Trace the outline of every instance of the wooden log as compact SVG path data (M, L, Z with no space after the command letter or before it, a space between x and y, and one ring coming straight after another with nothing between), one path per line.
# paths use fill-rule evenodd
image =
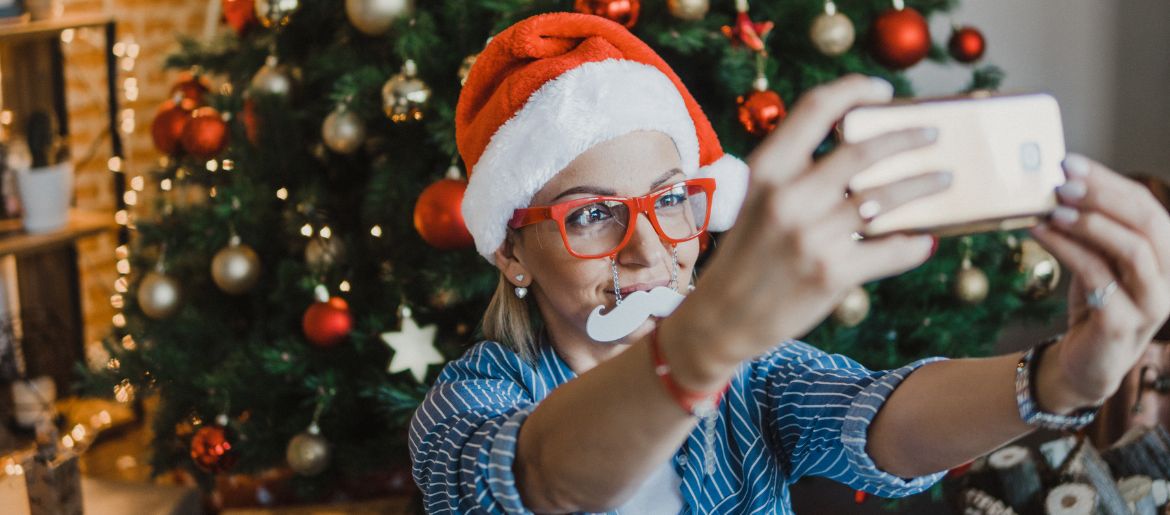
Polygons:
M1158 507L1154 502L1154 481L1146 476L1130 476L1117 482L1117 489L1121 491L1121 496L1129 506L1134 515L1158 515Z
M1096 451L1089 439L1082 439L1067 460L1059 475L1066 482L1078 482L1090 484L1096 490L1098 510L1102 515L1131 515L1129 508L1120 493L1107 465Z
M998 479L1003 501L1017 512L1027 512L1029 506L1037 500L1041 492L1041 481L1035 460L1027 448L1020 446L1007 446L989 455L987 463Z
M1050 515L1096 515L1098 503L1097 492L1090 484L1074 482L1059 485L1051 490L1048 494L1045 501L1045 514Z
M963 507L962 511L963 515L1016 515L1016 512L1000 500L983 491L978 489L971 488L965 490L962 495L963 501Z
M1139 426L1133 428L1107 450L1103 452L1102 456L1110 466L1117 477L1127 477L1133 475L1144 475L1154 479L1170 479L1170 436L1161 425L1153 428Z

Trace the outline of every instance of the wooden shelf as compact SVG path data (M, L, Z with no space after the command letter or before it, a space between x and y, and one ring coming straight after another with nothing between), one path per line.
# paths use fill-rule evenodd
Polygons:
M101 26L113 21L113 15L103 13L90 14L63 15L59 17L50 19L33 21L10 21L6 22L0 21L0 41L51 35L66 29L86 27Z
M49 233L31 234L23 232L20 219L0 220L0 255L17 255L41 250L70 243L79 238L97 234L108 230L112 231L118 228L112 214L85 210L71 210L69 222L63 229Z

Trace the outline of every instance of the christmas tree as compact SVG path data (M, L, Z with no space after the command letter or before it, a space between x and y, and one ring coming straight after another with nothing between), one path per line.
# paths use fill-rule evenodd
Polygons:
M575 10L603 15L624 24L663 55L700 102L729 152L743 157L784 118L785 108L812 87L853 72L887 78L901 97L913 94L901 71L926 58L961 66L979 59L986 42L973 27L931 37L924 19L953 7L951 0L868 0L710 3L705 0L471 0L418 3L377 0L222 0L225 29L213 42L185 40L168 65L190 71L151 125L156 145L166 157L154 178L154 207L135 212L121 315L106 345L116 365L88 374L91 391L159 395L154 421L154 470L189 469L205 479L224 471L253 472L289 465L297 474L301 491L312 497L365 474L407 467L406 423L445 358L453 358L476 340L479 321L499 274L472 249L459 208L465 181L456 150L453 119L462 79L490 36L517 21L540 12ZM1048 318L1058 303L1042 298L1053 289L1058 268L1052 258L1019 234L999 233L944 240L936 257L913 272L859 289L807 341L875 367L893 367L926 355L986 355L1005 322L1015 317ZM1002 75L994 66L971 66L971 89L994 89Z

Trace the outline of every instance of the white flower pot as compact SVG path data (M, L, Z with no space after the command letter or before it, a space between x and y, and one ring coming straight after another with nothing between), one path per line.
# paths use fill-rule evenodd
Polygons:
M68 221L69 208L73 191L73 163L67 162L47 167L18 171L17 177L23 212L23 226L28 233L40 233L56 231L64 227Z

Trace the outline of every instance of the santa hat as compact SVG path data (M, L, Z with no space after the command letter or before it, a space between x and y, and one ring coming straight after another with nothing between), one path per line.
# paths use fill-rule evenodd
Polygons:
M657 54L622 25L601 17L575 13L548 13L520 21L494 37L475 61L459 98L455 116L457 144L470 176L462 205L463 217L481 255L494 264L493 252L504 242L507 225L515 209L527 207L535 194L576 157L598 144L636 130L662 131L672 139L680 155L683 173L689 177L715 177L717 186L708 230L729 230L746 195L748 168L742 161L724 153L710 122L677 76Z

